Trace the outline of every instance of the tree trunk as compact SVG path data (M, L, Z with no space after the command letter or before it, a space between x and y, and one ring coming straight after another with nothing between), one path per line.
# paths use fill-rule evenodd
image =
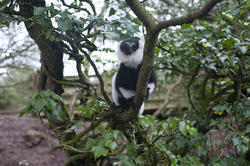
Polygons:
M62 85L54 81L63 79L63 47L62 42L54 41L46 38L42 25L42 23L31 21L31 17L33 19L34 15L33 12L35 7L41 7L45 6L45 0L18 0L21 15L26 19L24 22L27 30L32 39L36 42L41 52L40 56L41 68L38 84L38 91L47 90L49 89L59 95L61 95L64 91ZM67 133L63 133L71 124L69 118L63 122L53 118L49 120L49 124L55 132L60 142L65 142L70 140L76 135L75 132ZM85 164L83 162L91 163L95 160L93 159L89 162L85 159L81 159L70 162L70 159L74 158L75 154L65 151L69 158L69 162L71 166L81 166ZM46 19L45 17L40 19Z
M42 27L39 23L35 23L29 20L25 21L24 22L27 30L32 39L35 41L39 48L41 52L41 68L39 80L38 85L38 90L40 91L49 89L56 93L60 95L64 92L63 91L62 85L57 83L50 78L46 75L46 71L50 73L51 76L58 80L62 80L63 78L63 54L62 47L60 42L52 41L50 39L46 39L45 35L42 29ZM21 15L27 19L34 17L33 13L34 7L40 7L45 6L45 1L43 0L19 0L19 4L20 10Z

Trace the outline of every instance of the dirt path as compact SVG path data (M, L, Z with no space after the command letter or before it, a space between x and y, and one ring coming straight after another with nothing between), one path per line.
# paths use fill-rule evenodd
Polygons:
M0 166L22 166L20 165L29 166L63 166L66 160L64 152L60 151L52 152L51 153L48 147L48 141L45 130L38 118L28 117L19 118L16 116L10 115L12 116L6 116L0 115ZM57 145L57 141L54 137L50 137L50 141L52 145Z

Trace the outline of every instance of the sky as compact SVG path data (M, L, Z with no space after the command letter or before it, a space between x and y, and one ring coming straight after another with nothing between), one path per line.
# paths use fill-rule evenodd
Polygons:
M76 65L74 60L68 60L68 55L64 55L64 60L63 58L64 64L64 75L67 76L77 75L76 66L75 68ZM117 61L116 53L109 53L105 52L95 51L92 55L92 57L98 57L104 61L111 60ZM25 38L29 35L28 34L23 24L18 26L22 27L21 28L17 30L21 32L16 36L15 42L16 41L18 45L24 44L22 43L25 42ZM98 42L96 44L99 49L106 48L111 48L115 50L118 48L119 43L117 42L105 41L105 44ZM41 59L36 57L39 56L40 58L40 52L36 52L37 56L33 56L33 59L30 61L29 62L33 67L34 69L38 69L40 68L40 64L39 59ZM10 39L1 32L0 33L0 44L1 48L8 47L8 44ZM102 72L104 70L110 70L113 66L110 62L110 64L107 63L104 67L101 63L97 63L97 66L99 70L99 72ZM14 52L13 48L9 48L7 51L7 54ZM89 75L94 75L94 72L92 68L90 68ZM0 73L5 71L5 69L0 68Z
M68 60L68 55L64 55L64 75L67 76L77 75L76 67L75 61L71 60ZM17 34L14 39L18 45L24 44L23 43L28 35L28 33L23 23L19 23L19 27L17 30ZM97 51L95 51L92 55L92 57L98 57L104 61L107 60L112 60L117 61L117 58L115 53L109 53ZM118 48L119 43L117 42L107 41L106 39L105 43L96 42L95 44L96 44L99 49L106 48L111 48L115 50ZM6 36L5 34L0 31L0 44L1 48L7 48L8 46L9 40L10 42L9 36ZM101 63L97 63L97 66L100 73L104 70L109 70L114 66L110 63L107 63L104 67ZM40 64L39 59L41 58L34 58L33 60L28 63L31 63L35 70L40 68ZM96 11L98 12L100 11L103 4L103 0L95 0L96 7ZM93 69L91 68L90 67L89 74L89 75L93 75L95 74ZM46 0L46 1L49 5L51 2L56 3L58 2L55 0ZM7 53L10 53L14 51L13 48L9 48L11 49L8 49ZM5 69L0 69L0 73L5 71ZM37 54L41 54L38 51Z
M101 61L108 61L106 62L105 66L100 63L96 63L98 69L101 74L104 70L110 70L114 66L113 64L108 62L109 60L116 62L115 64L119 63L116 53L119 43L114 41L105 40L105 42L95 42L96 45L98 49L106 48L110 48L116 51L112 53L108 52L95 51L91 56L94 61L96 57L101 59ZM77 75L76 66L75 61L71 60L68 60L68 55L64 55L64 75L67 76L73 76ZM26 37L28 36L28 33L23 23L19 23L18 35L16 35L16 40L20 43L24 42ZM99 14L104 3L104 0L93 0L94 3L96 8L97 14L98 15ZM8 43L8 36L3 36L3 32L2 34L0 30L0 50L4 43ZM39 69L40 68L40 64L39 59L41 58L34 58L36 59L30 62L29 63L33 65L35 70ZM50 5L50 3L57 4L59 3L58 0L46 0L47 5ZM114 17L118 17L114 15L110 17L109 16L109 11L108 13L107 11L105 16L110 18L113 19L120 19ZM91 67L89 70L89 75L94 75L95 73L94 71ZM52 19L52 24L56 25L55 21L53 20ZM68 0L68 1L64 1L69 4L69 1L73 1L74 0ZM0 74L5 69L0 69ZM87 5L83 7L89 8L91 7ZM13 52L13 50L9 49L8 52ZM37 52L38 56L35 57L40 57L39 52ZM63 6L59 9L63 10ZM80 15L84 13L79 13L79 17ZM133 15L132 10L131 13Z

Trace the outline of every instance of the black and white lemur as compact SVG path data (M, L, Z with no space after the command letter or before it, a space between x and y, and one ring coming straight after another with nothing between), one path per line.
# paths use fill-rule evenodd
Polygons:
M121 106L129 109L129 105L133 103L133 99L136 94L136 86L139 74L140 69L142 64L143 54L144 45L143 41L133 40L125 40L119 45L118 52L117 51L118 58L121 62L120 66L117 72L113 75L112 82L112 94L113 100L117 106ZM144 102L154 90L156 87L156 75L154 71L155 70L153 70L150 77L146 96L144 98ZM140 106L139 114L142 114L144 110L144 103Z

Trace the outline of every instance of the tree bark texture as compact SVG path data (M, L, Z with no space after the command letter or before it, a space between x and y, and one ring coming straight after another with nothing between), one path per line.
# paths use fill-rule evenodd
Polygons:
M38 23L34 23L28 19L31 18L35 15L33 15L34 7L40 7L45 6L45 1L43 0L19 0L19 4L20 10L21 15L27 19L27 21L24 21L27 30L32 39L35 41L39 48L41 52L41 68L39 80L38 85L38 90L40 91L49 89L59 95L63 93L63 90L62 85L57 83L50 78L45 74L47 70L54 78L58 80L62 80L63 78L63 54L62 47L60 43L61 42L52 41L48 39L46 39L45 35L42 30L42 26Z

